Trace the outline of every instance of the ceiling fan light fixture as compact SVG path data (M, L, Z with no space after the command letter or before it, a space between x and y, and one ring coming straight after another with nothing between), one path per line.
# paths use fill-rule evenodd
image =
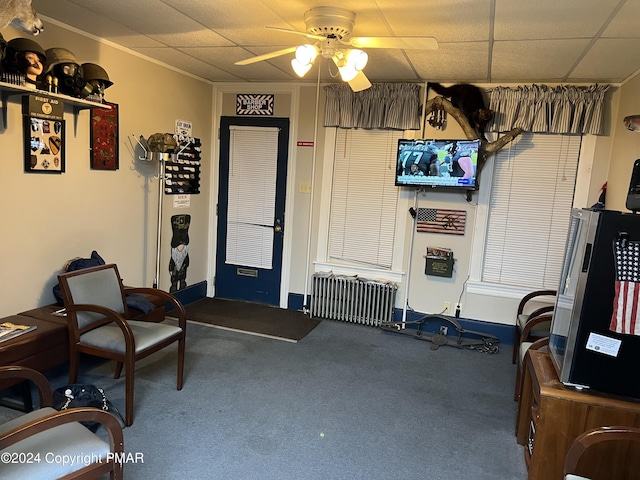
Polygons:
M313 63L318 54L318 48L314 45L309 44L305 44L297 47L295 53L295 57L298 63L303 66L314 64Z
M356 71L362 71L365 67L368 61L368 54L361 50L357 49L353 49L348 51L347 56L347 64L352 66Z
M301 78L304 77L307 72L311 69L312 65L312 63L304 64L300 63L297 58L295 58L291 60L291 64L293 69L297 76Z
M345 66L343 67L338 67L340 73L341 79L345 82L349 82L355 78L358 73L358 71L353 68L349 66Z

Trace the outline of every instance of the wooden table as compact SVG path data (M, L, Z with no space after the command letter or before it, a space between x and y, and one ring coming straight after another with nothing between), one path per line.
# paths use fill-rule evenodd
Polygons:
M565 387L559 380L548 352L530 351L525 365L523 389L516 427L518 443L524 446L524 453L529 472L529 480L561 480L563 476L563 466L566 453L573 440L581 433L594 427L619 425L640 427L640 402L619 397ZM602 471L599 475L590 470L590 478L606 478L610 479L639 478L626 476L622 471L640 472L640 455L627 456L628 450L615 443L589 454L584 466Z

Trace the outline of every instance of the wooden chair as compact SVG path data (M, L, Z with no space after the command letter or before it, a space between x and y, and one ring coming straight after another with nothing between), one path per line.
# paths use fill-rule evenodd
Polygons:
M519 353L517 361L517 365L514 395L514 400L519 402L522 392L524 376L524 370L526 355L530 350L538 350L544 348L546 348L549 342L549 337L544 337L531 342L522 342L519 347ZM538 317L552 316L550 314L543 314Z
M591 429L579 435L571 444L566 454L564 464L564 480L578 480L613 479L620 480L640 478L640 470L638 470L638 453L640 446L640 428L625 426L605 426ZM608 450L597 448L607 446ZM635 458L635 464L631 461Z
M182 390L183 378L186 331L186 312L180 301L170 294L159 289L140 287L123 287L116 264L107 264L66 273L58 275L67 314L70 339L70 362L69 383L77 383L79 354L83 353L117 361L115 378L119 378L124 364L126 392L125 425L130 426L133 422L134 386L135 362L148 356L178 341L177 389ZM129 314L124 293L150 294L164 298L175 310L172 315L178 317L178 325L125 319Z
M47 380L41 373L27 367L19 366L1 366L0 371L0 378L25 379L33 382L38 388L40 400L40 408L0 425L0 455L3 459L0 476L4 480L40 479L49 478L78 478L87 479L100 478L109 472L111 480L124 479L122 463L115 460L124 456L123 431L113 414L96 408L75 408L59 412L52 408L52 393ZM104 426L108 434L108 442L102 439L83 426L80 421L97 422ZM76 458L75 462L60 460L64 458ZM15 458L15 462L5 460ZM84 461L76 461L81 457Z
M550 329L550 323L539 322L528 330L527 336L522 335L528 320L538 316L544 313L552 312L555 305L546 305L529 312L529 302L535 302L540 301L540 297L554 297L558 294L556 290L538 290L530 293L521 299L517 310L512 357L512 363L516 364L519 350L519 346L522 341L531 341L548 336Z

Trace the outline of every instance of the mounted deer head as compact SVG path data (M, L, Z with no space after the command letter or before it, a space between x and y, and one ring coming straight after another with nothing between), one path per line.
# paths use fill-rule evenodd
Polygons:
M1 29L11 24L13 26L33 35L38 35L44 29L43 24L31 4L31 0L0 0L0 29Z

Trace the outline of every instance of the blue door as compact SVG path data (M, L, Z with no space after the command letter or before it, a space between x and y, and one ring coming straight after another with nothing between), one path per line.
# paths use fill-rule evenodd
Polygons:
M279 306L282 268L282 256L285 221L285 195L289 134L289 120L284 118L221 117L219 182L215 292L215 297L248 301Z

